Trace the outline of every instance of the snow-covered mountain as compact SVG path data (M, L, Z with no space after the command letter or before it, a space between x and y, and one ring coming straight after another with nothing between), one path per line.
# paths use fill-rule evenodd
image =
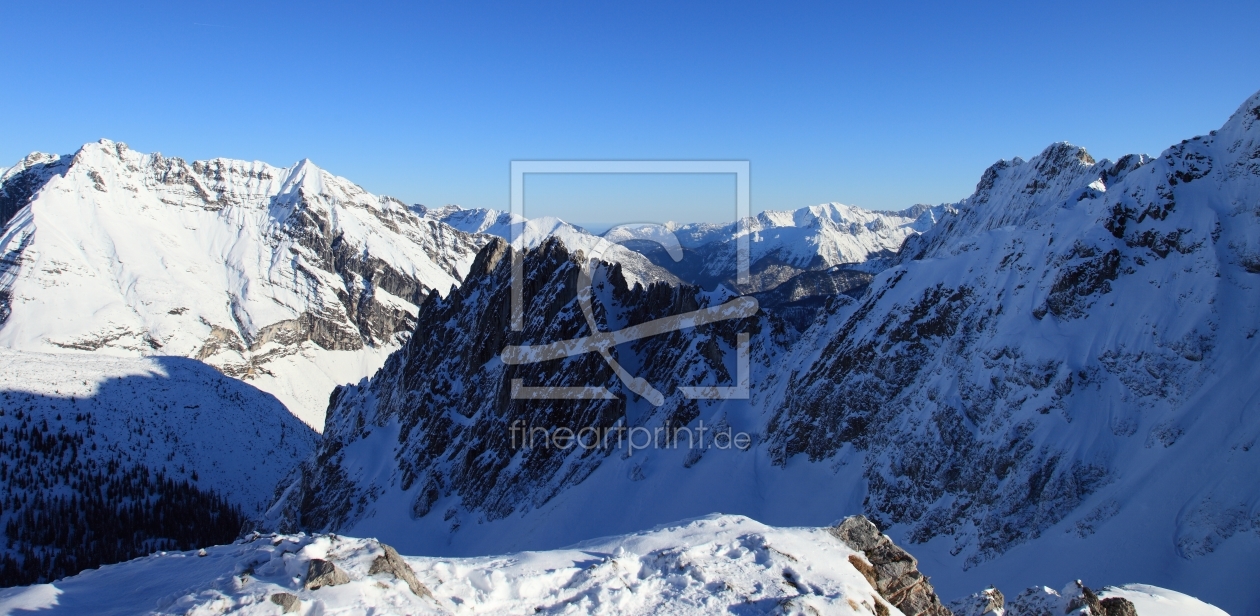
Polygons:
M198 361L177 357L121 358L90 354L47 354L0 350L0 522L8 539L0 550L0 583L7 585L54 579L86 568L144 555L156 549L182 549L234 539L244 521L274 497L273 488L287 470L312 453L317 433L291 415L277 399Z
M32 154L0 177L0 346L28 351L101 353L122 356L173 355L199 359L277 396L295 414L319 430L331 388L370 375L412 330L416 306L431 292L443 293L459 283L486 236L471 235L419 215L395 200L376 196L305 161L288 168L224 159L193 162L132 151L123 144L104 140L84 146L72 156Z
M326 440L270 513L273 524L377 535L418 552L464 554L553 547L594 535L623 532L718 509L784 525L817 525L861 509L890 527L890 534L919 545L927 572L952 595L989 583L1019 589L1043 580L1083 577L1109 584L1141 579L1191 592L1240 614L1260 611L1260 593L1249 583L1249 564L1260 547L1260 482L1255 481L1255 439L1260 436L1260 322L1260 98L1257 93L1216 132L1175 145L1159 156L1095 162L1082 148L1057 143L1029 161L1002 161L985 172L972 197L932 213L936 224L907 243L858 301L836 297L799 336L771 313L617 346L616 360L666 393L661 407L629 394L594 354L529 366L505 366L497 355L508 344L540 344L588 334L577 300L575 262L561 245L547 244L527 254L527 314L537 315L520 334L507 330L502 247L486 247L459 293L420 308L418 334L370 383L340 390L334 397ZM568 449L510 446L517 420L532 429L636 427L651 433L700 423L751 435L749 449L674 446ZM690 287L648 287L636 295L611 272L596 295L603 327L614 329L724 300ZM751 334L751 396L748 400L688 401L676 389L699 377L726 384L736 369L735 334ZM527 383L606 385L625 401L509 400L515 377Z
M1097 162L1080 148L1058 143L1030 161L1001 162L985 172L974 196L958 205L959 214L909 242L898 266L877 277L865 298L832 312L824 347L800 350L791 384L767 429L768 452L778 465L861 456L866 484L866 509L912 542L925 542L959 571L1000 581L1020 572L1066 566L1087 542L1109 546L1108 556L1082 573L1161 571L1162 582L1217 597L1239 612L1260 610L1260 594L1237 592L1237 558L1260 549L1260 483L1254 479L1253 441L1260 433L1257 344L1260 274L1256 259L1260 238L1260 101L1260 95L1249 98L1219 131L1175 145L1155 160L1140 156Z

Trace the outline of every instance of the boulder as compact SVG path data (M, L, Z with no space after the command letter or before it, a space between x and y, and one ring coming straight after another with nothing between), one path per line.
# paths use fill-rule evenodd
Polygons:
M305 586L306 590L315 590L325 586L334 586L348 583L352 581L346 573L331 562L319 559L310 559Z
M274 604L279 605L282 609L282 613L295 613L300 611L301 601L296 595L285 592L281 592L271 595L270 600Z

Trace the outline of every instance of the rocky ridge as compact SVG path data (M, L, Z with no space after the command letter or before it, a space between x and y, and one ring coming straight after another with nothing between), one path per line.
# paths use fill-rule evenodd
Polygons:
M750 364L761 367L791 344L796 332L774 317L729 321L664 334L613 348L614 358L666 394L658 407L625 388L597 352L529 365L507 365L498 358L505 346L576 338L592 334L579 309L576 287L582 252L572 253L555 237L524 254L525 326L521 333L509 330L511 248L495 240L479 253L465 284L444 298L432 297L421 306L415 335L370 382L338 388L332 397L324 439L314 459L301 467L290 482L281 485L266 527L284 530L349 528L361 519L386 515L378 503L406 497L410 502L406 513L412 520L440 516L457 530L460 512L493 521L537 508L567 488L579 484L610 457L625 456L626 449L608 438L610 431L638 426L650 430L687 426L702 416L716 427L730 422L723 413L712 414L712 401L687 399L677 386L732 385L735 378L737 331L750 335ZM620 264L601 263L595 270L595 314L602 332L720 304L730 296L661 283L628 286ZM604 400L513 400L513 380L532 386L603 385L620 395ZM565 428L575 434L587 427L604 435L601 447L525 447L526 430ZM357 459L351 452L367 447L382 453L386 464ZM706 451L690 451L688 465L697 463ZM459 503L441 513L436 503ZM501 438L519 429L521 439Z

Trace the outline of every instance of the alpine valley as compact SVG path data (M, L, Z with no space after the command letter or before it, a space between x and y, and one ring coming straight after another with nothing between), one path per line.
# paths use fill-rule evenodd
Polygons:
M1030 159L1001 160L983 172L972 196L955 203L876 212L836 203L759 215L738 223L620 227L600 236L554 218L523 219L499 211L411 205L373 194L306 161L287 168L225 159L189 163L102 140L69 155L32 154L0 174L0 502L8 543L0 563L9 584L44 584L0 592L0 606L11 610L80 605L118 585L147 589L143 599L112 598L113 613L435 612L993 614L1218 614L1260 614L1260 589L1253 582L1260 529L1260 99L1257 92L1218 130L1174 145L1159 155L1096 160L1081 147L1057 142ZM542 356L547 345L665 322L681 326L587 352ZM138 517L142 511L199 512L204 521L174 531ZM126 512L132 544L104 553L119 529L81 521ZM530 396L537 387L604 387L594 398ZM687 319L753 303L743 317L698 324ZM520 264L522 321L513 327L513 264ZM741 234L751 248L747 280L735 272ZM23 532L47 524L90 529L80 534ZM1080 579L1107 589L1096 594L1077 581L1058 592L1039 585ZM84 568L146 556L55 581ZM533 363L503 353L524 346Z

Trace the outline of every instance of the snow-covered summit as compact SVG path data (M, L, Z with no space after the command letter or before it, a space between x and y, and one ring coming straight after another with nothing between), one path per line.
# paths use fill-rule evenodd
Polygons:
M277 395L294 413L318 429L331 387L369 375L409 332L417 304L430 292L442 293L459 283L485 239L421 217L397 200L377 196L304 160L288 168L228 159L191 162L133 151L124 144L105 140L85 145L72 156L32 154L4 174L0 190L0 213L8 216L0 236L0 346L45 352L86 351L119 355L178 355L200 359Z

